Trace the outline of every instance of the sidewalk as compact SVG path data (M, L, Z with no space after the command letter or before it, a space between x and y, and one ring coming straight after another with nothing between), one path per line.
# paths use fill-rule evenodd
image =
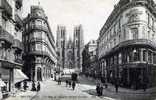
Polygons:
M20 99L25 100L30 100L37 95L38 92L36 91L31 91L32 87L32 83L31 82L27 82L28 87L26 91L22 89L20 90L15 90L17 91L13 94L14 93L10 94L10 96L9 97L4 99L5 100L22 100ZM47 81L50 81L48 80L47 80L43 82L40 82L41 87L43 87Z
M103 96L114 98L118 100L156 100L156 86L155 88L151 88L145 90L147 91L142 90L144 89L138 90L129 89L120 87L118 89L118 93L116 93L115 88L116 87L111 84L108 84L108 88L105 89L105 86L103 92ZM97 95L96 91L96 87L95 89L92 89L88 90L88 93L92 95ZM83 77L87 80L85 81L89 81L93 83L97 83L95 82L97 81L91 78Z

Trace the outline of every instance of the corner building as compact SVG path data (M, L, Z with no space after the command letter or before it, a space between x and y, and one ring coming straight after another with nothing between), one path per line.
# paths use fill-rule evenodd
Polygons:
M104 77L107 82L115 84L117 82L118 82L120 86L130 88L136 89L140 89L143 88L143 85L146 84L147 88L156 86L156 31L156 12L155 4L153 0L120 0L118 4L114 6L114 9L111 14L102 28L100 32L100 35L98 41L98 55L100 70L101 70L100 74Z
M25 51L24 52L24 62L25 60L24 67L24 71L28 76L31 80L38 81L42 81L51 78L51 75L54 74L54 70L56 65L57 59L55 48L55 43L54 38L49 25L48 20L45 14L43 9L39 6L31 6L31 12L24 21L24 26L23 39Z

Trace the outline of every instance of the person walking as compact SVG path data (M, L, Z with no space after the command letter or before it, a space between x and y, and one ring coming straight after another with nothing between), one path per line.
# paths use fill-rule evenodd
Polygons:
M68 87L68 83L69 83L67 79L66 81L66 87Z
M115 85L116 93L118 93L118 82L116 82Z
M31 91L36 91L36 88L35 83L36 82L32 81L32 87Z
M100 83L101 82L97 81L96 88L97 95L100 96Z
M37 87L37 91L40 91L40 82L38 82Z
M103 94L103 84L101 84L99 89L99 93L101 97Z
M71 80L68 81L69 85L69 89L71 86Z
M24 90L27 90L28 85L27 87L27 81L24 81L24 85L23 86Z
M73 90L75 90L76 82L74 81L73 80L72 85Z

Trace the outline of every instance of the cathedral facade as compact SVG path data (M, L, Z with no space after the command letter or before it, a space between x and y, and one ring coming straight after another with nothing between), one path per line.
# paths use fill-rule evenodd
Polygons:
M81 25L79 25L75 27L74 28L73 38L69 37L69 39L67 39L66 27L64 26L58 26L57 31L57 44L56 42L57 50L57 54L59 55L59 59L60 67L64 69L74 69L80 71L81 71L82 67L82 51L84 43L83 36L83 30Z

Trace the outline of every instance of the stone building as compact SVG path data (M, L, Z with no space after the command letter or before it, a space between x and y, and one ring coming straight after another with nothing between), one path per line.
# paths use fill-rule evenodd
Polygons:
M90 76L95 78L100 76L98 76L99 71L98 73L99 69L98 71L98 66L97 51L97 41L95 40L91 40L91 41L87 43L89 44L86 44L83 50L82 55L82 73L86 75L86 76Z
M23 66L22 55L23 51L22 36L22 28L23 24L22 19L23 19L22 15L23 11L23 2L26 0L0 0L0 7L1 5L0 12L0 79L2 79L2 81L0 81L5 83L5 85L2 89L3 94L6 94L12 91L14 87L14 84L27 78L25 75L25 77L21 77L21 79L18 79L16 78L20 76L16 76L17 74L15 73L18 73L18 75L24 75L21 70Z
M25 60L24 67L24 71L28 76L30 80L39 81L47 80L47 79L51 78L51 75L54 74L54 70L56 66L57 60L57 56L56 52L55 43L54 37L49 25L47 17L45 14L44 10L39 6L31 6L31 11L30 13L24 21L24 30L23 34L24 50L24 62Z
M137 89L142 88L145 83L147 87L151 87L156 85L156 77L155 79L156 71L156 44L155 46L156 40L156 15L155 10L156 12L155 3L151 0L120 0L118 4L114 6L114 9L108 18L106 22L100 31L100 35L98 39L98 53L99 65L101 69L101 73L105 78L107 82L110 82L114 84L118 82L120 86Z
M57 51L58 51L60 56L61 68L70 69L75 69L75 70L80 72L82 67L82 57L83 41L83 30L81 25L74 27L73 41L72 38L69 38L69 40L67 40L67 35L65 26L58 26L57 33Z

